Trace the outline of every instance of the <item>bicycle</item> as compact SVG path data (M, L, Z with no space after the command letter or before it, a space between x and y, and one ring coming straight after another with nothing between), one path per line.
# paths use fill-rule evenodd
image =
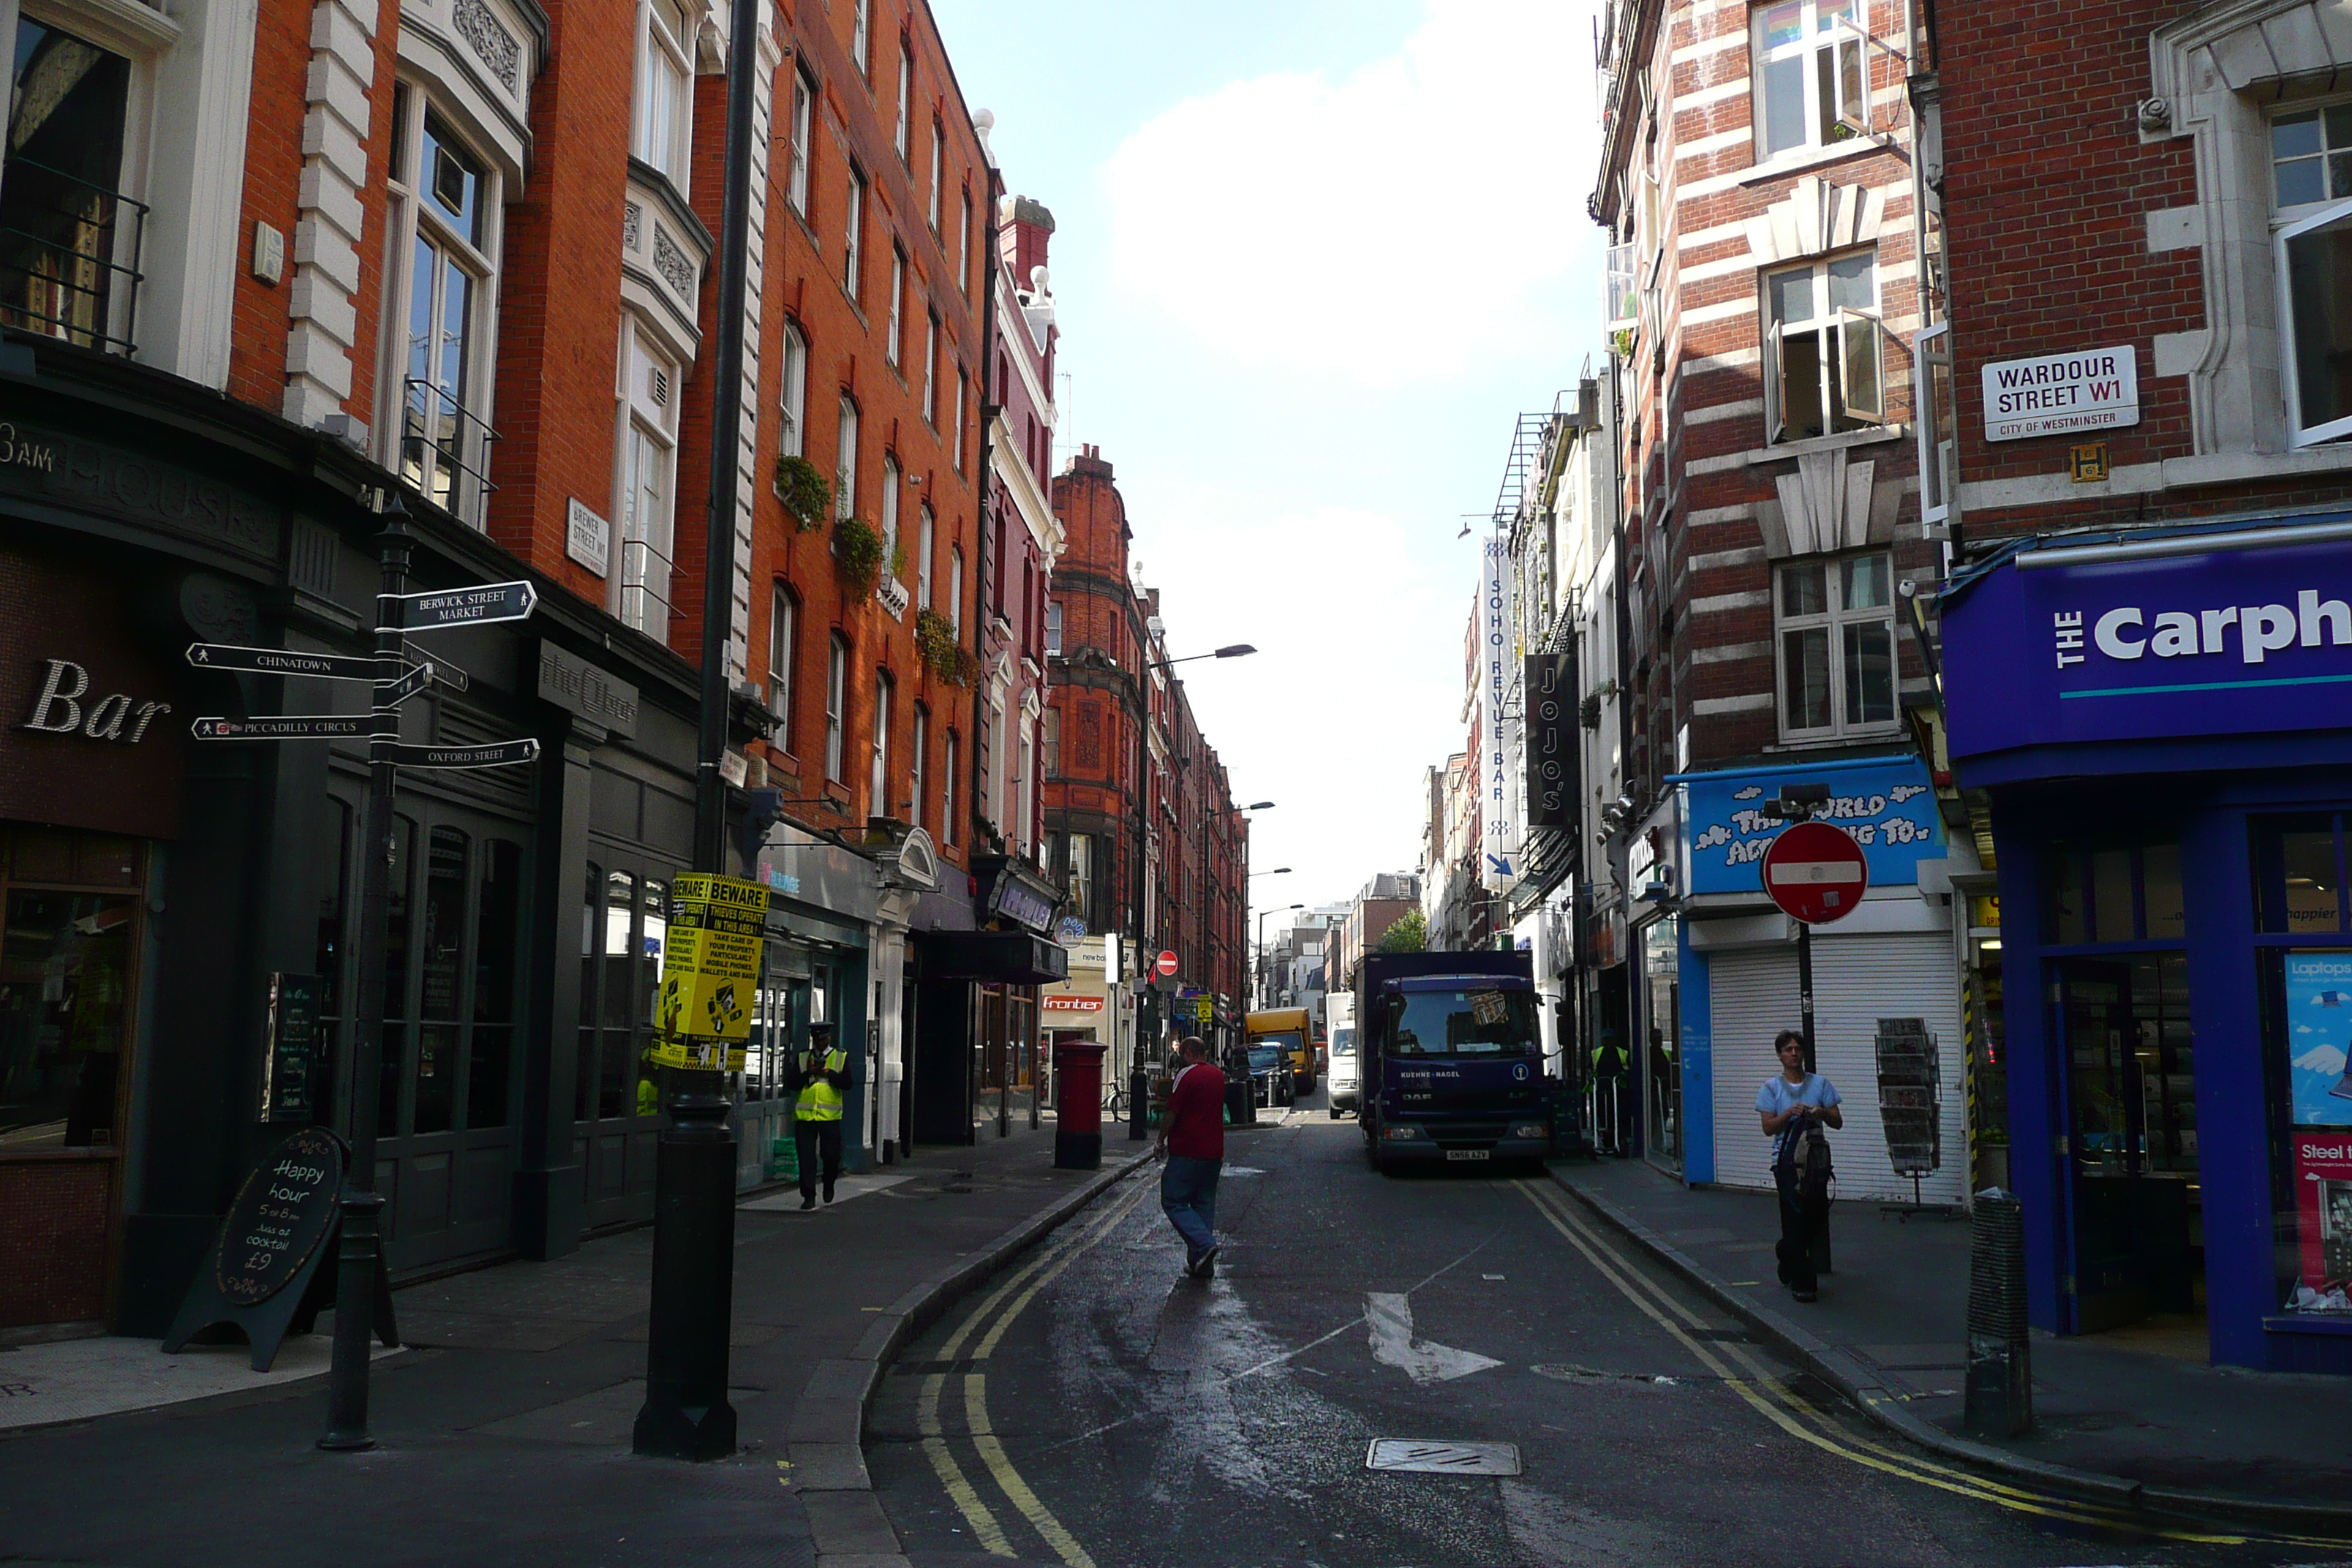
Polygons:
M1131 1103L1130 1093L1123 1087L1114 1084L1106 1087L1101 1108L1104 1120L1108 1121L1121 1122L1129 1120Z

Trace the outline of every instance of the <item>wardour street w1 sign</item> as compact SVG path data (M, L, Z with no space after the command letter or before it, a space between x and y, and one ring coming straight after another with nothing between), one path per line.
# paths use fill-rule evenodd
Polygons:
M1986 363L1982 370L1983 416L1986 440L1998 442L2137 425L2140 418L2137 396L2136 347L2126 345L2025 359Z

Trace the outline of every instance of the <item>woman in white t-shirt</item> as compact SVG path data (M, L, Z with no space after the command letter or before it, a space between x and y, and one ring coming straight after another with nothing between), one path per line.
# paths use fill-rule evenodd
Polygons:
M1756 1101L1764 1134L1775 1138L1773 1170L1780 1200L1781 1238L1776 1248L1779 1277L1800 1303L1817 1300L1818 1280L1812 1256L1813 1244L1826 1219L1829 1200L1825 1186L1818 1191L1806 1191L1793 1157L1800 1139L1810 1127L1843 1128L1841 1096L1825 1077L1805 1070L1802 1036L1794 1030L1782 1030L1773 1043L1783 1069L1760 1086Z

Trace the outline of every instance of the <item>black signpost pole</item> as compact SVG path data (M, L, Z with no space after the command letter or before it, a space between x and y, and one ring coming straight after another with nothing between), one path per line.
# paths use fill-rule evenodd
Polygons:
M1798 958L1803 1064L1806 1073L1817 1071L1814 1023L1814 993L1811 922L1800 921L1796 922L1798 929Z
M379 537L381 583L376 618L377 679L372 689L370 786L362 835L362 894L348 1099L351 1156L341 1196L341 1235L329 1395L329 1428L317 1446L333 1451L364 1450L375 1445L368 1427L370 1338L381 1247L379 1226L384 1201L374 1186L387 961L388 923L396 773L390 748L399 735L399 710L387 699L404 673L404 603L411 546L404 507L395 497L383 512L384 528Z
M718 1072L664 1068L670 1120L657 1144L646 1402L634 1423L633 1449L636 1454L702 1461L727 1457L736 1447L736 1415L727 1397L732 1284L735 1149L724 1076ZM729 727L727 658L740 477L736 429L740 425L760 12L759 0L732 0L717 308L712 450L705 541L694 867L704 874L725 874L726 795L720 769Z

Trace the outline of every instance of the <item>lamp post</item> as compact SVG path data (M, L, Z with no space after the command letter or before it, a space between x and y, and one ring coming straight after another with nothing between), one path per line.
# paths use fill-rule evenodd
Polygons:
M1148 661L1146 668L1164 668L1173 665L1205 658L1223 659L1252 655L1257 651L1252 645L1236 644L1225 646L1205 654Z
M662 1068L670 1123L658 1134L645 1400L633 1426L635 1454L702 1461L725 1458L736 1449L736 1415L727 1398L733 1268L735 1142L722 1073ZM758 0L732 0L713 381L713 441L706 518L694 867L704 873L725 873L726 791L719 769L727 741L730 694L725 660L732 594L737 512L737 427L740 426L760 10Z
M1272 909L1260 912L1257 917L1257 932L1260 966L1264 962L1264 952L1265 945L1264 934L1264 921L1273 914L1294 911L1305 908L1303 902L1294 902L1286 907ZM1255 999L1261 1006L1265 1001L1264 983L1255 972L1253 977ZM1278 872L1268 872L1261 875L1281 874ZM1287 867L1281 871L1288 871Z

